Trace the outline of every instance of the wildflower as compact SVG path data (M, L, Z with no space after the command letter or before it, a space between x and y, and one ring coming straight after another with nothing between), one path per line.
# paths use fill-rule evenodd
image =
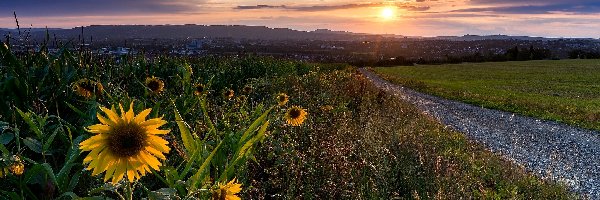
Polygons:
M276 99L278 103L279 106L281 106L285 105L288 101L289 100L288 96L284 93L279 93L281 94L277 95Z
M223 95L225 98L230 99L234 97L234 91L230 89L226 89L223 93Z
M247 94L251 93L253 89L250 85L246 85L243 89L243 91L246 95Z
M91 98L95 93L96 96L100 96L102 94L103 88L102 84L99 82L94 81L86 78L83 78L73 83L72 88L78 95L83 97L87 99Z
M196 84L194 87L194 94L198 96L202 95L205 91L205 86L202 84Z
M18 162L15 162L8 167L9 171L13 174L17 176L23 175L25 167L23 163L20 161L16 161Z
M239 95L237 99L239 103L243 103L246 102L247 98L245 95L241 95L240 97Z
M121 103L119 106L121 111L119 116L115 108L110 109L100 106L106 117L98 113L97 117L101 123L93 125L87 127L87 131L96 134L79 144L82 151L91 151L84 159L84 164L89 164L86 170L93 170L92 175L97 175L106 171L104 180L106 183L112 176L112 182L116 183L122 179L125 175L130 183L150 172L150 168L159 171L159 168L162 164L157 158L164 160L167 158L162 154L169 152L168 142L159 136L169 133L171 130L160 130L159 127L167 123L166 121L161 118L145 119L151 112L150 108L142 111L136 116L133 110L133 102L129 106L129 111L125 112Z
M154 94L159 94L164 91L164 82L160 79L153 76L151 77L146 78L145 82L145 86Z
M326 106L321 106L320 108L323 112L327 112L333 110L334 108L333 106L329 105L324 105Z
M235 194L239 193L241 190L241 184L237 183L236 184L236 179L232 180L226 184L224 184L218 183L218 189L214 190L213 193L212 199L215 200L238 200L242 199Z
M305 110L298 106L292 106L287 112L285 115L285 117L287 124L294 126L298 126L302 125L306 118L307 113Z

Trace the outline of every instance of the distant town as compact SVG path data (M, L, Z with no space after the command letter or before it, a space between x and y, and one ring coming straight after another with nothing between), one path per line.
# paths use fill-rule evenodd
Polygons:
M117 55L144 54L148 56L169 54L176 56L180 55L195 56L220 55L228 56L251 55L262 55L313 62L335 62L352 63L360 65L390 65L424 63L441 63L545 59L588 58L600 58L600 40L592 38L551 38L497 35L482 36L474 35L427 37L413 37L394 35L361 34L320 29L313 31L299 31L283 28L270 28L262 26L218 25L209 26L189 24L185 25L97 25L67 29L42 29L38 28L28 29L0 29L0 34L14 52L38 51L45 47L50 54L60 53L61 49L84 50L99 55Z

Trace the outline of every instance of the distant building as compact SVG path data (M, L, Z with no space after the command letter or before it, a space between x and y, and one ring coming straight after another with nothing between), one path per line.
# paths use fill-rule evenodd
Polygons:
M194 40L190 43L186 45L186 49L191 50L198 50L202 49L203 45L203 42L199 40L195 40L197 39Z
M130 50L130 48L122 47L117 47L116 51L112 52L116 55L125 55L129 54Z

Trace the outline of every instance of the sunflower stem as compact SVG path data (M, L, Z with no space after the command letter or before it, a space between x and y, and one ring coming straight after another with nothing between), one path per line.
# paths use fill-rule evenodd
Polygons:
M126 194L127 200L133 200L133 191L131 182L127 181L127 189Z
M122 200L126 200L124 196L117 190L119 189L115 189L112 191L116 194L117 194L118 197Z

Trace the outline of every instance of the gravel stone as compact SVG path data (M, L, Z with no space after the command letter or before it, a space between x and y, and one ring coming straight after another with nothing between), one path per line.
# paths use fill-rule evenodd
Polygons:
M468 138L481 144L489 150L525 168L543 179L549 179L567 185L573 191L581 195L586 199L600 199L600 132L583 129L552 121L546 121L502 111L494 110L428 95L394 84L382 79L372 72L364 68L358 70L378 87L404 100L413 104L423 112L437 119L443 124L456 131L464 133Z

